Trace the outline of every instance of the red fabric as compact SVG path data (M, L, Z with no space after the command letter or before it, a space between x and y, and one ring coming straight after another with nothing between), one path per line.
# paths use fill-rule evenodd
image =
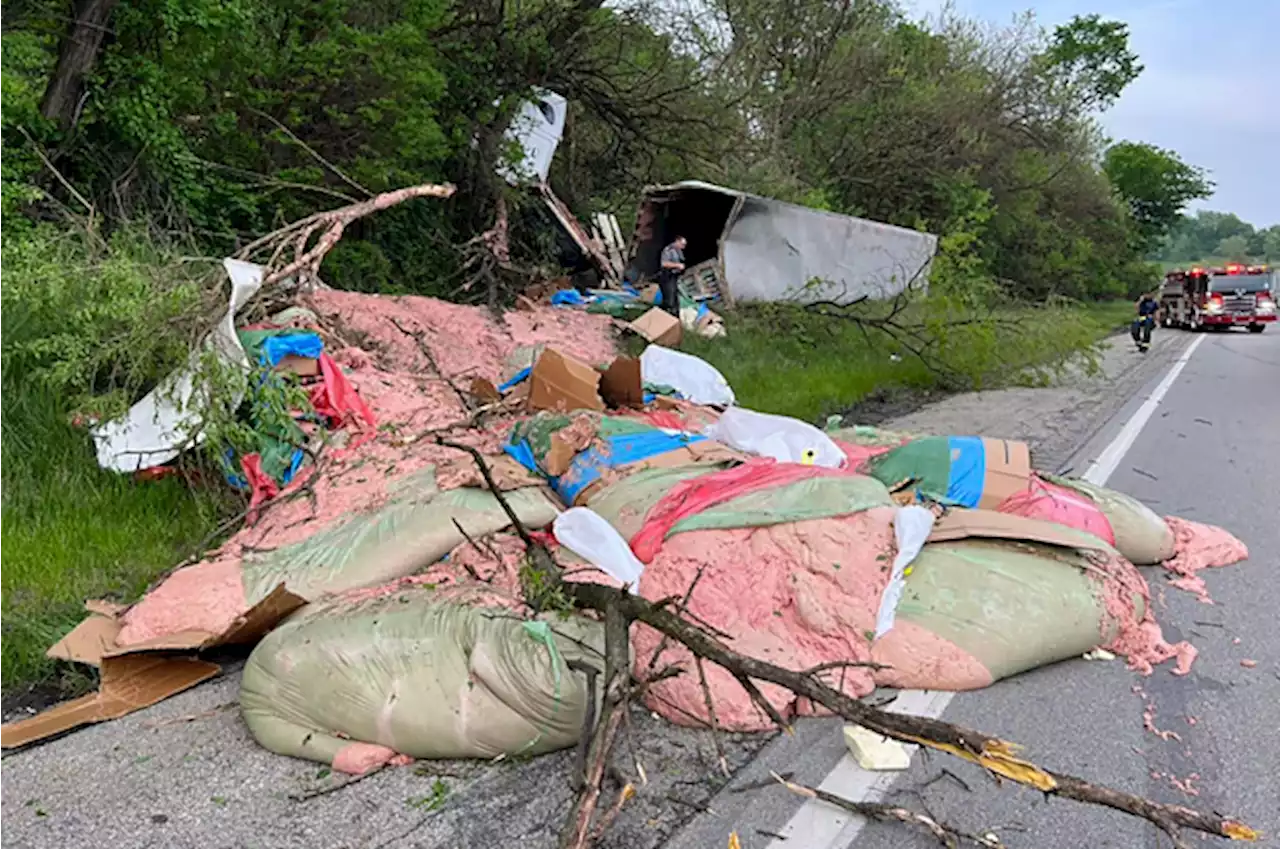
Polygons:
M1114 530L1106 516L1092 500L1072 490L1049 483L1032 474L1027 488L1006 498L997 508L998 512L1052 522L1093 534L1114 546L1115 542Z
M688 428L688 424L682 416L674 411L668 410L650 410L643 414L644 419L654 427L684 431Z
M339 366L335 363L328 353L322 352L318 358L323 381L310 389L310 400L316 412L327 417L338 425L345 423L349 420L373 430L376 425L376 420L371 410L349 382Z
M246 515L247 524L252 524L256 521L258 510L261 504L277 496L280 490L276 481L264 472L261 467L261 457L257 452L241 457L241 465L242 473L251 490L250 502Z
M684 519L723 502L763 489L778 487L813 478L846 476L857 473L851 467L837 469L789 463L779 463L771 459L760 458L714 473L678 483L650 509L641 528L629 543L638 559L647 564L653 561L660 550L664 539L674 525Z

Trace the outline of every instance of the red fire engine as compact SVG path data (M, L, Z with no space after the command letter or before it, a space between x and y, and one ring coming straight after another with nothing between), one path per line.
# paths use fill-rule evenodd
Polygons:
M1160 298L1163 327L1173 326L1200 331L1205 329L1224 330L1233 326L1246 326L1250 332L1261 333L1269 323L1276 321L1277 273L1264 265L1229 264L1220 268L1195 268L1171 271L1166 275Z

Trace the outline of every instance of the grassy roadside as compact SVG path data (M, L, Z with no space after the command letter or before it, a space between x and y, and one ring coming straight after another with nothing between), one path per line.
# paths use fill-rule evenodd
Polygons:
M56 398L15 385L4 392L3 487L3 687L10 688L56 678L57 668L43 651L83 617L83 600L107 596L131 601L157 575L183 557L214 527L226 508L215 494L192 492L176 479L142 483L98 469L87 435L70 427ZM852 324L815 318L793 310L742 311L730 318L729 337L715 341L689 338L684 348L714 363L726 375L743 405L813 421L844 408L877 390L886 388L927 389L937 386L937 375L875 333L865 336ZM1133 305L1125 302L1076 308L1052 318L1072 327L1031 342L962 335L949 344L966 357L982 346L1009 345L1009 355L1021 366L1035 365L1034 358L1059 355L1052 340L1060 337L1079 342L1081 332L1099 339L1123 325Z
M707 340L687 335L682 348L711 362L726 376L741 405L815 422L844 409L878 390L928 390L940 388L940 375L875 329L865 334L850 323L812 316L795 310L743 311L729 318L727 339ZM1000 318L1019 322L1031 332L998 331L989 327L954 330L942 358L962 376L980 386L1010 381L1013 374L1062 359L1089 342L1101 340L1126 326L1134 305L1126 300L1062 307L1049 312L1034 308L1008 308Z
M7 386L4 394L2 455L3 498L2 539L3 639L1 643L4 688L48 680L55 672L55 664L44 656L44 650L84 616L84 600L105 596L133 600L155 576L186 554L216 525L222 504L216 496L192 491L175 479L136 483L131 478L98 469L88 437L68 425L55 397Z

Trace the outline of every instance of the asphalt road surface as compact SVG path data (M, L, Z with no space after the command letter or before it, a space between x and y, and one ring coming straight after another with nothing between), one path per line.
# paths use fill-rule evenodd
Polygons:
M1261 846L1280 846L1280 505L1280 332L1253 336L1242 332L1195 337L1181 360L1135 395L1072 461L1079 473L1089 468L1110 487L1133 494L1157 511L1227 527L1250 547L1248 561L1205 574L1213 605L1169 586L1159 569L1145 569L1167 640L1190 639L1201 652L1189 676L1174 677L1166 664L1147 678L1128 671L1122 662L1067 661L1004 681L982 691L957 695L910 693L910 712L942 712L944 719L1020 742L1030 757L1045 766L1165 801L1192 804L1236 817L1265 832ZM739 787L776 770L858 799L885 798L918 808L973 834L995 833L1007 847L1153 849L1170 846L1170 840L1148 824L1116 812L1047 798L1019 787L998 787L978 769L941 755L917 756L905 774L865 773L844 754L833 722L811 723L794 739L774 741L732 784ZM707 846L732 821L746 849L924 849L938 843L901 825L867 824L819 802L798 803L763 789L742 793L723 792L709 803L719 816L696 819L672 842L673 847ZM1177 733L1165 739L1143 728L1145 707L1155 707L1154 728Z

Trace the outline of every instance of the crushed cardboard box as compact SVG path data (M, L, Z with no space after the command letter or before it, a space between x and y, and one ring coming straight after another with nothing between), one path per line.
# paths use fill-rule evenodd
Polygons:
M1024 442L983 437L986 462L982 495L978 504L979 509L995 509L1010 496L1022 491L1027 487L1032 469L1029 446Z
M629 329L651 343L669 347L677 346L682 339L683 329L680 319L666 312L662 308L654 307L639 318L627 325Z
M292 373L300 377L317 377L320 373L320 368L318 358L305 357L294 354L285 354L275 367L275 371Z
M30 718L0 726L0 747L8 749L44 739L83 725L117 718L156 703L218 674L220 666L193 657L198 652L218 646L255 643L284 618L306 602L280 585L254 607L244 613L219 635L193 629L122 647L116 641L123 626L119 617L126 608L106 602L91 601L85 605L91 614L46 652L50 657L99 667L101 683L97 692L55 706Z
M604 411L604 404L599 393L601 374L595 368L554 349L548 348L542 352L533 366L528 382L528 405L532 410L570 411L580 409Z
M602 374L600 384L600 393L607 405L612 408L642 407L644 403L644 396L641 367L639 359L627 356L618 356Z

